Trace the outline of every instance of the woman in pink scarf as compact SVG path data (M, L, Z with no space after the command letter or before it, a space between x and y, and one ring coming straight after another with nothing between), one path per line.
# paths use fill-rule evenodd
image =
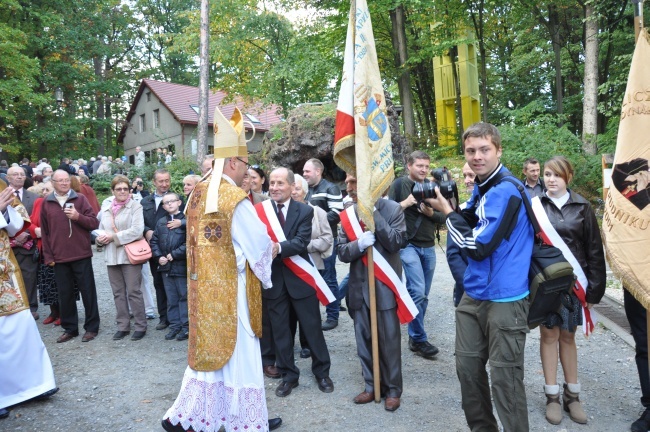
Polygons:
M129 179L121 175L116 175L110 183L114 198L111 202L106 202L99 214L100 222L96 240L97 244L104 245L104 252L107 265L109 281L113 290L116 312L117 331L113 337L114 341L122 339L130 333L130 321L129 304L135 321L134 332L130 340L140 340L145 336L147 327L143 294L141 290L142 272L142 264L135 265L131 264L124 249L124 245L143 238L144 223L142 207L139 203L131 198L131 191Z

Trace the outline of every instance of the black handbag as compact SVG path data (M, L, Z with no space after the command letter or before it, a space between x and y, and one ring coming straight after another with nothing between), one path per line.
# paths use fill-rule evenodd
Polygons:
M502 179L510 182L516 186L520 193L528 216L535 232L536 238L531 257L531 262L529 272L529 296L530 304L528 316L528 324L531 329L536 327L545 321L551 316L558 313L562 305L571 311L573 310L571 302L570 295L575 285L576 277L573 272L573 268L557 247L543 243L540 236L541 230L523 186L511 176L506 176Z

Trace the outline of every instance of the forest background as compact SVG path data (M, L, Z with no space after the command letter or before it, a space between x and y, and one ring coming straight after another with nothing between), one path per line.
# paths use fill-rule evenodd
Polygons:
M576 165L576 184L582 193L595 197L602 186L600 154L614 152L622 100L634 45L634 5L625 1L456 0L369 0L382 78L395 103L402 106L403 129L413 148L425 150L435 157L439 154L432 58L448 53L456 59L456 45L471 42L477 46L482 119L500 127L505 145L504 162L518 175L521 162L530 155L543 161L556 154L566 154ZM199 2L186 0L0 0L0 147L8 159L70 156L121 155L116 139L142 77L198 86ZM337 99L350 3L337 0L218 0L210 3L210 89L279 105L285 116L300 104ZM64 91L58 104L53 95L57 87ZM460 154L460 140L455 152Z

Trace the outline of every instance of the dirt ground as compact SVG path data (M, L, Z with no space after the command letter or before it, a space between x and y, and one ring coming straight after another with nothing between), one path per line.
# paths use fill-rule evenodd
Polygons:
M63 344L55 344L61 328L41 325L48 312L42 305L38 325L51 358L60 392L46 401L25 403L13 408L8 419L0 420L0 431L161 431L160 420L177 395L186 365L187 342L164 341L165 331L155 331L156 321L149 321L150 329L142 341L113 341L115 310L102 253L93 259L102 322L98 339L83 344L80 337ZM455 373L454 348L454 310L451 298L453 282L442 251L436 248L437 265L425 322L431 343L440 347L440 354L432 361L416 356L408 350L406 328L402 328L402 355L404 386L401 408L393 413L385 411L382 404L353 405L352 398L364 388L355 347L352 322L346 312L342 313L338 328L325 333L332 361L331 375L336 390L329 395L319 391L310 370L310 360L296 357L301 373L300 385L287 398L277 398L273 392L279 381L266 378L267 400L270 417L282 416L283 422L280 431L458 431L468 430L461 407L459 384ZM539 356L539 331L532 331L526 345L526 381L530 427L532 431L627 431L640 412L640 392L632 348L608 329L600 326L589 340L578 335L579 373L583 390L581 398L590 420L586 426L573 423L566 414L560 426L550 425L544 418L543 378ZM346 274L346 266L339 264L339 280Z

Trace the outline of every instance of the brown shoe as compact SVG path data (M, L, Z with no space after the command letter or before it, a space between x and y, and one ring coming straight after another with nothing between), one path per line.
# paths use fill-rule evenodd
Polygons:
M281 377L281 375L276 366L272 365L268 365L263 367L263 372L266 377L276 379Z
M568 390L567 384L565 382L564 387L563 398L563 402L564 410L569 413L571 420L577 423L584 424L588 422L587 416L585 412L579 399L579 393L574 393Z
M546 402L546 418L548 422L554 425L560 424L562 420L562 408L560 402L560 397L559 393L554 395L546 394L547 401Z
M370 392L364 391L355 397L354 396L353 402L356 404L366 404L371 402L374 401L375 397L374 392Z
M75 334L75 333L64 332L57 340L56 342L59 343L63 343L69 341L78 336L78 333Z
M99 334L96 332L85 332L84 336L82 338L82 342L88 342L94 339Z
M385 409L386 411L390 411L392 412L397 410L400 406L400 398L396 397L387 397L385 401Z

